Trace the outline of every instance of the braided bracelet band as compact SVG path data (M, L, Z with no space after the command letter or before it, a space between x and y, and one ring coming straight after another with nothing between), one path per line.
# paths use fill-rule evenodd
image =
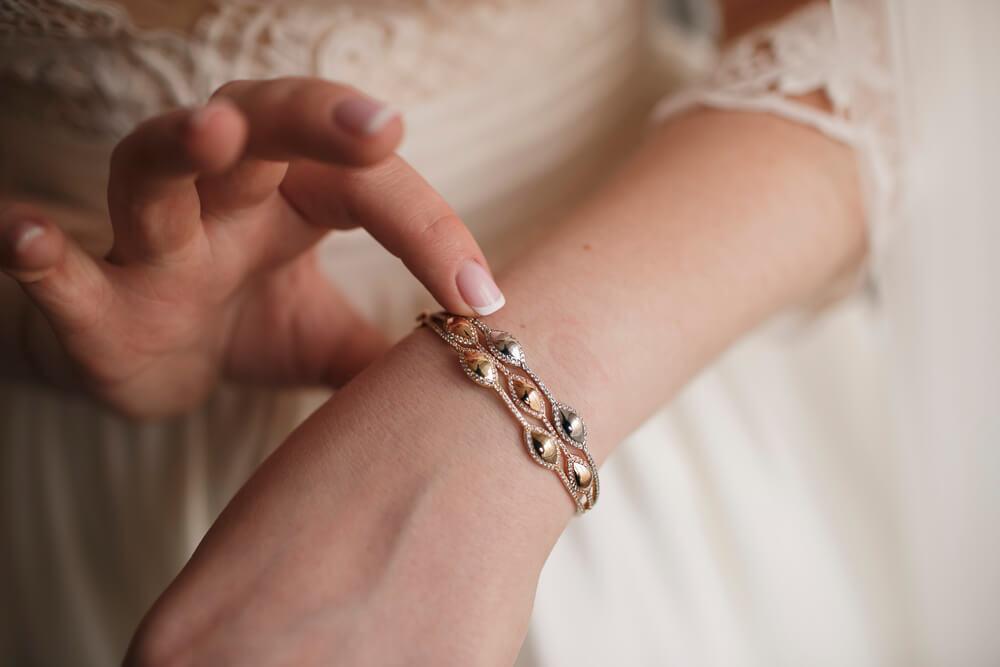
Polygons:
M523 429L523 438L529 454L540 465L556 473L573 500L579 514L593 508L599 494L599 481L595 463L587 447L587 430L583 421L573 409L557 401L543 382L528 366L520 343L509 333L492 329L481 320L439 312L420 314L418 322L434 331L458 353L460 363L467 376L479 385L495 390Z

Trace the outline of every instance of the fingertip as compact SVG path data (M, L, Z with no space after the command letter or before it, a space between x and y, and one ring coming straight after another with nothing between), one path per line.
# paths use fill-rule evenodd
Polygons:
M231 168L243 154L248 134L248 124L245 116L230 100L221 97L212 99L204 106L191 112L185 125L185 143L188 154L197 171L210 174L219 173Z
M491 302L474 308L477 315L484 317L492 314L498 311L504 307L506 303L506 300L502 292L498 297Z
M32 219L23 219L6 225L2 232L2 241L0 245L0 265L20 281L30 280L35 275L48 269L57 264L64 250L64 240L61 232L48 222Z
M351 139L351 145L348 149L346 157L357 166L367 166L380 161L392 153L402 140L404 126L400 112L392 107L367 97L358 96L344 99L336 105L333 112L333 119L336 126Z
M367 97L357 96L344 99L335 106L333 113L335 123L344 131L353 136L360 138L375 136L398 118L399 112L383 103Z
M466 306L479 316L488 316L500 310L506 303L505 297L487 269L476 260L468 259L461 265L455 279L456 286Z

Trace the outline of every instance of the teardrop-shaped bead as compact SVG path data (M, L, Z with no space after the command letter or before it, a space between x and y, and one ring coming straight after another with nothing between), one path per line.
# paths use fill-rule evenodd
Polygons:
M462 362L465 367L472 378L481 384L487 385L491 385L496 381L497 375L497 370L495 364L487 353L477 350L465 350L462 354Z
M593 477L591 469L586 465L573 460L571 468L574 480L579 488L588 488L592 481Z
M501 331L497 331L492 334L491 341L494 348L506 358L516 363L521 363L524 359L524 352L519 342L511 334Z
M450 317L445 327L448 332L461 338L469 342L475 343L478 339L476 328L468 319L460 317Z
M570 437L574 442L582 444L585 439L585 427L581 418L572 410L564 406L560 406L557 410L556 418L560 427L566 435Z
M511 387L517 400L532 411L536 413L541 413L544 408L544 400L542 394L534 384L525 378L520 376L515 376L511 382Z
M543 460L547 463L554 463L558 457L558 446L554 437L544 431L537 429L533 429L530 433L530 440L533 451Z

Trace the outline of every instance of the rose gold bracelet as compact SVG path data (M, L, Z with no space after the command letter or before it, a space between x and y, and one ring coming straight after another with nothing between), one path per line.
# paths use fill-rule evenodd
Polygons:
M492 329L480 319L458 316L443 312L420 314L418 322L434 331L458 353L459 361L467 376L479 385L495 390L523 429L523 438L529 454L538 464L556 473L573 500L579 514L591 509L597 501L600 489L596 465L587 447L587 429L583 421L571 407L557 401L544 383L528 366L520 343L509 333Z

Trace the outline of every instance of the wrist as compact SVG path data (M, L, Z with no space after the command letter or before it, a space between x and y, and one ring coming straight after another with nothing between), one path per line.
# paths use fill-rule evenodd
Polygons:
M405 368L412 384L409 391L410 399L400 396L399 409L419 411L412 443L418 450L410 455L434 469L426 471L427 479L439 489L444 501L458 504L454 512L449 511L451 520L461 525L463 533L489 539L507 553L516 544L520 555L541 566L558 537L574 514L574 505L551 472L535 464L525 449L521 428L492 391L472 384L461 370L454 352L427 329L418 329L398 344L385 360L386 364Z

